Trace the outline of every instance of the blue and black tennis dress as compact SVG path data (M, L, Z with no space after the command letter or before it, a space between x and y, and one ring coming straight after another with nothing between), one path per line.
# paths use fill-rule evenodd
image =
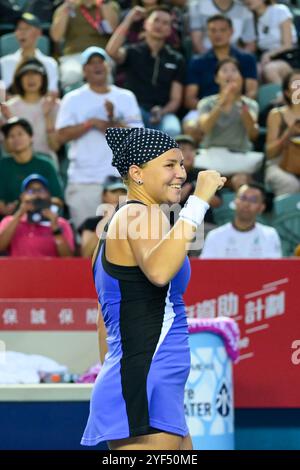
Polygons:
M188 330L183 295L190 277L190 265L187 256L175 277L165 287L158 287L152 284L138 267L126 267L110 263L105 257L105 240L99 249L94 265L94 279L107 333L108 351L102 368L95 383L91 399L89 419L81 443L85 445L95 445L101 441L120 439L159 432L166 432L184 436L188 434L184 411L184 387L190 371L190 353L188 341Z

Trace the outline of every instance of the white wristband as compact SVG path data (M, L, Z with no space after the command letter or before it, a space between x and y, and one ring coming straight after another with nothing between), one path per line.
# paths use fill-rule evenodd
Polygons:
M196 227L196 228L200 226L204 219L205 214L209 207L209 204L196 196L192 195L188 199L184 206L179 213L179 218L190 223Z

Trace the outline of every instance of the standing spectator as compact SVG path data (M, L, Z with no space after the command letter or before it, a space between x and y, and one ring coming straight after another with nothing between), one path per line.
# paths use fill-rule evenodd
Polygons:
M6 119L16 116L27 119L35 130L33 138L33 150L50 156L58 170L58 158L56 153L60 146L55 128L55 122L59 107L59 100L52 96L47 96L48 80L46 71L42 63L33 57L21 63L16 70L12 87L16 95L1 106L2 113Z
M84 257L92 257L92 256L107 222L107 218L103 212L107 213L109 218L114 214L114 210L120 202L120 198L125 197L127 193L127 188L123 182L122 179L116 176L108 176L104 182L103 187L102 201L100 207L103 211L101 209L101 215L94 216L85 220L78 230L81 235L81 255Z
M74 242L72 230L68 222L57 214L58 207L51 204L51 196L48 180L41 175L37 174L32 174L23 180L21 187L20 205L17 211L12 215L7 216L0 222L0 252L7 251L10 256L19 257L25 256L32 257L53 256L63 257L72 256L74 251Z
M293 23L293 18L292 14L287 6L282 4L276 4L271 0L245 0L245 4L255 15L258 50L260 57L260 61L263 77L266 82L279 83L291 72L291 68L288 63L282 60L276 60L276 55L289 49L293 46L297 44L297 35L295 27Z
M94 216L100 200L102 186L106 176L116 174L116 170L111 166L112 154L105 138L105 130L109 127L143 127L141 116L135 97L131 91L119 88L108 84L109 67L106 52L102 48L90 47L83 52L81 57L85 78L87 83L78 89L65 95L62 101L56 124L61 142L70 142L68 155L70 160L68 171L68 181L66 191L66 201L69 207L72 219L76 229L88 217Z
M233 26L233 34L231 38L232 44L243 47L246 51L255 52L255 31L253 14L240 2L233 0L200 0L190 0L189 5L189 18L191 34L194 52L198 54L202 53L211 48L211 44L209 36L207 33L207 22L208 18L217 15L222 15L231 19Z
M65 0L57 9L53 17L53 21L50 30L50 34L53 41L58 42L63 41L63 55L60 59L61 82L63 87L82 81L82 69L80 61L80 55L82 51L91 46L98 46L104 48L110 36L113 32L118 24L119 20L119 4L115 1L110 1L104 2L97 0Z
M268 158L265 177L266 182L277 196L278 195L289 193L296 193L300 191L300 175L287 170L283 165L284 153L290 149L296 159L300 158L299 146L300 138L300 106L299 93L300 71L293 71L283 81L282 85L284 97L286 102L285 106L275 108L269 113L267 121L266 154Z
M149 11L144 24L145 32L145 41L134 45L122 46L129 30L134 22L140 20L143 15L138 7L133 8L117 29L107 44L107 53L119 64L123 64L126 76L126 87L135 93L141 110L145 126L161 130L172 136L179 134L181 129L180 121L175 114L178 110L182 102L183 86L185 69L183 57L165 44L171 32L171 15L168 7L158 6Z
M32 149L33 131L29 122L21 118L11 118L2 127L2 131L4 135L5 139L4 143L11 156L0 159L0 215L7 215L12 214L17 206L21 190L21 183L27 176L33 173L37 173L45 177L48 181L50 193L61 206L63 197L61 187L57 173L52 163L49 159L34 153Z
M41 25L39 19L30 13L23 13L18 20L15 31L16 36L21 48L14 53L1 57L0 62L2 80L3 79L8 90L11 85L16 68L20 62L32 57L36 57L44 66L47 72L48 80L48 91L52 92L57 96L58 88L58 67L56 61L52 58L44 54L36 47L38 39L42 33Z
M220 227L209 232L205 241L202 253L201 258L208 259L238 258L242 259L255 258L281 258L281 245L279 237L275 229L265 225L256 222L257 216L265 211L266 195L264 189L260 185L252 184L241 186L234 201L236 207L234 220Z

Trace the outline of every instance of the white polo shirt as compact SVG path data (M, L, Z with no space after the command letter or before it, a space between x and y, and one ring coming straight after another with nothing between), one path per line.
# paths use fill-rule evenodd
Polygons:
M280 239L277 232L274 228L258 223L256 223L253 229L245 232L235 229L231 222L209 232L206 238L202 252L201 258L206 259L224 259L229 258L233 259L278 258L282 256Z
M14 53L6 55L1 57L0 61L1 75L2 79L5 83L6 89L12 84L15 71L22 58L22 53L21 48ZM42 53L39 49L35 49L35 58L39 60L44 66L47 72L48 80L48 91L58 91L58 64L53 58L46 55Z

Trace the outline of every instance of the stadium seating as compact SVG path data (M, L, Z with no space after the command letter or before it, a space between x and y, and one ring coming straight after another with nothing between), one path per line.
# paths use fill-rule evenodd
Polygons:
M19 45L14 33L9 33L2 35L0 38L0 50L1 56L14 53L15 52L19 49ZM37 46L44 54L49 55L50 53L50 42L49 38L45 36L41 36L38 41Z
M257 98L260 112L262 112L268 107L270 103L278 97L281 92L281 86L280 84L272 83L268 83L270 84L265 84L260 86L258 90L258 94Z

